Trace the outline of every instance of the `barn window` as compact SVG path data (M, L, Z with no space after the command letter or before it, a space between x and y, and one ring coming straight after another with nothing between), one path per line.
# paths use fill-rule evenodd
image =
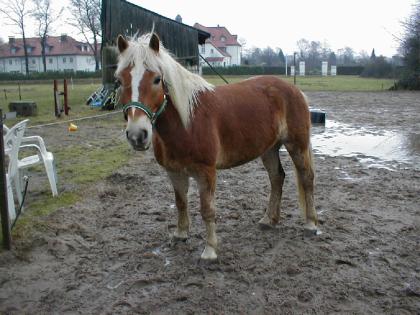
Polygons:
M210 53L213 54L214 53L214 49L210 49Z
M205 45L202 45L201 48L201 53L204 54L205 54Z
M9 60L9 65L12 65L13 64L13 60Z
M220 40L223 42L227 41L226 40L226 37L225 36L221 36Z
M73 62L73 58L71 56L69 59L70 64L71 63Z
M63 63L66 63L66 59L67 58L63 57Z
M53 59L51 58L49 58L49 63L52 64L53 63Z
M11 48L11 53L14 54L16 53L16 48Z

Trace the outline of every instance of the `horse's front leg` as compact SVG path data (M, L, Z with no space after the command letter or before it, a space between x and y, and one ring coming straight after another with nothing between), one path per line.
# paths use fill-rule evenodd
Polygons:
M207 168L202 170L201 170L197 177L196 177L199 188L200 200L200 211L203 219L206 225L206 243L205 248L201 255L201 259L206 260L213 260L218 258L216 253L217 247L217 241L215 219L215 215L214 198L216 179L216 168Z
M190 224L190 220L188 212L188 203L187 196L189 185L189 178L186 174L168 171L168 174L171 181L174 189L176 202L176 206L178 211L178 221L176 230L174 233L174 238L182 240L187 240L188 236Z

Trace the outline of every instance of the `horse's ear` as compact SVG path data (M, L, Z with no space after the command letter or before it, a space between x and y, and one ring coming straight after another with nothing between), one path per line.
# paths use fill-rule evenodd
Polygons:
M159 52L159 48L160 42L158 35L155 33L153 33L150 39L149 46L152 49L157 53Z
M117 42L118 48L120 53L124 52L128 47L128 41L123 37L125 36L119 35L118 34Z

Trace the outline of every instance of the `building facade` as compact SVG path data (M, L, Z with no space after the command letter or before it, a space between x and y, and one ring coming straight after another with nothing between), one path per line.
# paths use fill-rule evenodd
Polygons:
M46 71L67 71L71 72L80 71L95 71L95 61L94 54L90 47L87 43L80 42L69 36L65 35L59 36L50 36L47 38L46 53ZM0 45L0 72L25 73L25 58L23 44L23 40L10 37L8 43ZM41 38L27 38L28 66L30 72L43 72L44 68L42 59Z
M241 50L242 48L237 39L237 35L233 35L224 27L216 26L218 27L206 27L198 23L193 26L211 34L211 37L207 39L203 45L199 45L199 53L213 66L229 67L230 66L241 65ZM207 64L202 60L202 66L207 66Z

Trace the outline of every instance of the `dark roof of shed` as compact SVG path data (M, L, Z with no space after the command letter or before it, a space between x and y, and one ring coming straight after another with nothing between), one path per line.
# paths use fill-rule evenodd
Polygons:
M198 41L200 45L204 44L207 38L208 39L211 35L211 34L201 29L194 27L188 25L177 21L173 19L166 17L143 7L124 0L127 4L140 8L158 17L173 23L176 23L181 25L184 27L192 29L198 32Z

